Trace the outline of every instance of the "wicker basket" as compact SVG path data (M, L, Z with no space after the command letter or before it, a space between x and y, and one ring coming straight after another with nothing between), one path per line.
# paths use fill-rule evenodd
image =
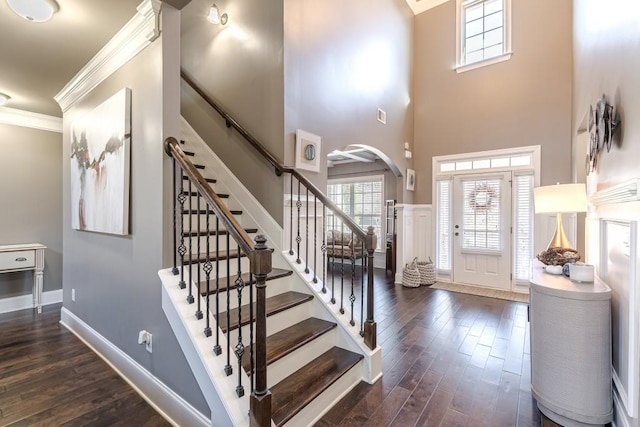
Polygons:
M415 288L420 287L420 273L417 266L417 259L415 259L409 264L405 264L405 267L403 269L402 281L402 285L406 287Z
M433 263L430 257L428 261L417 261L417 267L419 271L420 275L420 284L428 286L433 285L436 281L436 277L435 268Z

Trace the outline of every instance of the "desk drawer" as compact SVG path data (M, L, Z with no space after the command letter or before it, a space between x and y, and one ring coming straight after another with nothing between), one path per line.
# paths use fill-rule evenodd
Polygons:
M26 269L35 267L35 250L22 250L22 251L0 252L0 270L13 270Z

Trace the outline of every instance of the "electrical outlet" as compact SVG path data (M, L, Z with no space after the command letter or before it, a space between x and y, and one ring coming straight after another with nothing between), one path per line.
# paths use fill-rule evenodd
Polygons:
M150 353L152 353L152 334L149 332L145 330L141 330L139 333L138 340L138 344L145 344L145 346L146 350Z
M75 302L76 300L76 295L75 288L72 288L71 297L72 302Z

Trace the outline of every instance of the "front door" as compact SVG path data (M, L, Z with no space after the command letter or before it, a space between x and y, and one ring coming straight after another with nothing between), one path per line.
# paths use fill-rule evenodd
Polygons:
M459 175L454 178L453 199L453 282L470 284L496 288L511 289L511 182L511 172L476 175Z

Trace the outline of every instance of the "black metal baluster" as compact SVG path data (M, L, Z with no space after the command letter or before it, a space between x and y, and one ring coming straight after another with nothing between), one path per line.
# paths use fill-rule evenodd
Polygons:
M206 325L204 331L205 336L209 337L213 334L210 326L210 297L211 291L210 280L210 276L212 269L212 264L210 258L210 213L208 204L206 204L207 209L206 214L206 259L204 266L204 268L206 279Z
M226 238L226 293L227 297L226 304L227 336L227 363L224 369L227 376L229 376L233 373L230 359L231 345L231 337L230 296L231 287L230 278L230 259L229 255L230 249L230 239L229 232L227 229Z
M177 181L177 164L175 158L172 157L173 169L173 262L172 275L178 275L179 271L177 267L177 257L178 253L177 236L177 218L178 214L177 209Z
M332 213L332 253L330 262L331 264L332 275L331 296L331 303L334 304L336 303L335 294L335 272L336 274L335 267L336 251L335 247L336 235L337 230L335 227L335 215L336 214Z
M296 263L301 265L300 252L300 245L301 241L300 230L300 222L302 202L301 203L300 196L301 184L298 179L298 190L296 206L297 208L297 235L296 239L297 247L297 256Z
M354 304L356 299L354 291L355 279L356 247L354 239L353 229L351 232L351 254L350 258L351 264L351 291L349 299L350 303L351 318L349 322L351 326L355 326L354 315Z
M220 326L219 328L220 320L220 303L219 299L220 293L220 279L219 242L220 234L219 223L219 219L216 215L215 225L216 247L215 251L216 267L215 280L216 296L215 307L216 329L215 327L216 335L216 343L213 349L214 353L218 356L221 355L222 351L220 344Z
M340 245L340 252L341 250L340 257L341 276L340 289L340 307L339 311L342 315L345 312L344 307L344 265L345 257L344 259L345 254L344 239L344 224L341 220L341 230L342 242Z
M253 293L254 281L253 273L251 271L249 274L249 306L250 326L249 330L250 338L249 336L250 359L250 384L251 392L253 392L255 387L255 371L254 367L255 361L254 333L255 314L254 313L254 297Z
M306 240L305 244L306 248L305 265L305 273L307 274L310 272L309 267L309 218L310 214L309 209L309 190L310 189L306 188L306 211L305 215L306 221L306 235L305 240Z
M318 282L317 271L317 198L314 194L314 214L313 218L314 230L314 242L313 246L314 252L314 265L313 263L314 269L313 267L314 274L313 283L317 283Z
M201 278L201 267L202 269L201 260L201 217L200 213L201 201L201 197L200 192L197 192L197 209L198 213L197 220L197 251L198 255L197 272L197 280L196 284L197 296L197 309L195 315L198 320L200 320L204 317L201 309L201 292L200 288ZM205 204L206 208L208 213L208 204ZM191 198L193 195L190 195Z
M361 252L362 256L361 261L361 304L360 327L360 336L364 337L364 319L365 315L364 310L364 282L366 258L365 251L365 243L363 240L361 243Z
M290 174L290 246L289 255L293 255L294 254L293 247L293 174Z
M244 396L244 388L242 384L242 358L245 351L245 347L242 341L242 294L245 284L242 277L241 256L241 250L239 245L237 245L237 277L235 282L238 300L238 341L234 351L238 360L238 384L236 388L236 393L238 397Z
M192 205L192 197L190 196L192 192L192 183L189 178L188 192L189 196L188 198L189 202L188 206L189 208L189 270L189 293L187 297L187 302L191 305L194 301L192 290L193 278L192 270L193 266L194 259L193 261L192 240L192 218L193 214Z
M326 236L327 232L325 220L326 216L326 208L324 204L323 205L322 228L322 243L321 247L322 255L323 267L322 276L323 274L322 283L322 293L327 294L326 282L327 260L326 254L327 252Z
M181 169L180 190L178 200L180 203L180 210L181 214L180 219L180 245L178 248L178 252L181 256L180 277L179 287L183 290L186 286L186 283L184 279L184 262L185 256L187 249L185 245L184 232L184 217L185 213L184 208L184 203L186 200L184 193L184 171L185 170Z

